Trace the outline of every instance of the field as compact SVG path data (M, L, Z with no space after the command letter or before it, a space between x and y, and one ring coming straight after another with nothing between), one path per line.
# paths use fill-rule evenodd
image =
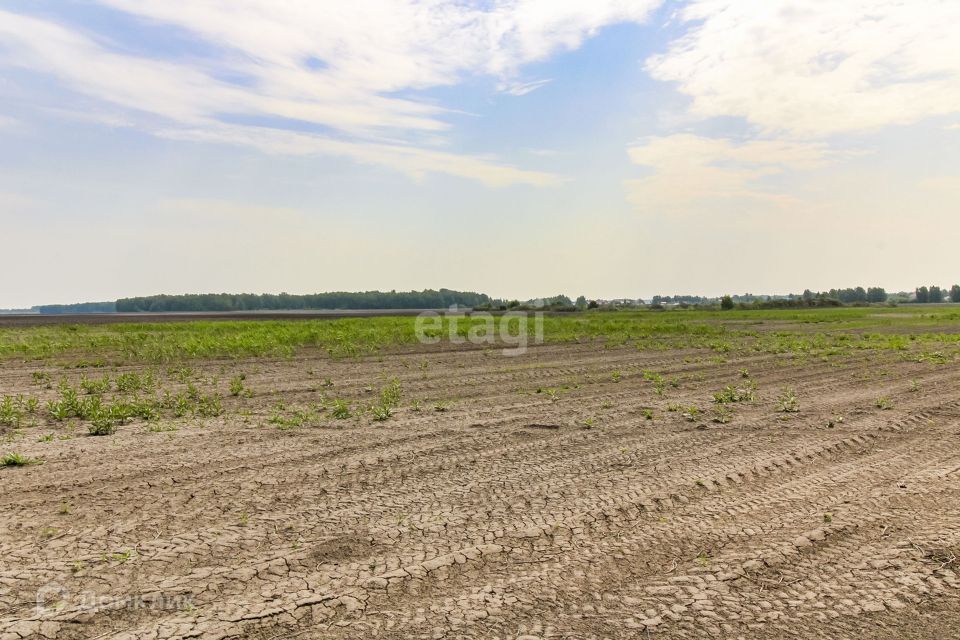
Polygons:
M960 308L903 307L761 312L622 312L547 316L543 342L512 358L495 345L418 343L410 317L163 322L0 327L0 640L27 638L234 638L319 640L329 638L956 638L960 620ZM462 320L457 335L469 335L471 322Z

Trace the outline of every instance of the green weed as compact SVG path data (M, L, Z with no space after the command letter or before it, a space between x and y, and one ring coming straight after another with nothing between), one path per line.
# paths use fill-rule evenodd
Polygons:
M178 427L172 424L156 423L152 423L148 428L148 432L153 433L166 433L178 431Z
M109 392L111 389L111 379L107 376L97 379L89 379L84 376L80 382L80 386L84 393L90 395L102 395Z
M184 365L180 365L178 366L167 368L167 376L172 380L185 384L189 382L194 377L194 372L191 367Z
M122 550L124 551L115 552L106 557L108 560L117 562L122 564L128 562L136 557L136 551L127 549L129 550Z
M799 402L795 392L790 387L785 387L777 400L776 409L778 412L789 413L799 412L800 408Z
M745 386L739 387L728 386L723 390L713 395L713 401L718 404L749 402L755 400L755 392L756 386L753 382Z
M713 412L712 421L721 424L728 424L733 418L734 414L732 410L723 404L714 407Z
M42 460L34 458L27 457L15 452L11 452L0 456L0 467L18 467L42 464Z
M154 385L153 375L149 372L143 375L133 372L121 374L117 377L115 385L118 392L123 393L132 393L151 390Z
M381 391L380 398L380 402L382 406L393 408L399 406L402 394L402 387L399 379L393 378L387 386Z
M889 398L885 397L880 397L875 401L875 405L878 409L885 410L891 410L894 406L892 402Z
M703 310L649 311L627 311L606 314L592 313L544 317L543 334L547 343L602 341L608 345L632 343L640 350L659 350L676 348L709 349L718 355L734 351L792 354L836 358L864 350L901 352L905 358L942 365L955 359L959 337L941 329L956 317L955 308L929 309L917 307L867 308L707 311ZM106 325L59 325L0 329L0 358L48 359L59 356L70 359L73 367L128 362L182 363L191 359L291 356L301 349L320 349L337 358L378 354L386 350L416 345L415 319L402 317L327 319L323 320L206 321L167 323L122 323ZM780 323L790 329L762 332L751 329L747 323ZM464 336L483 319L459 318L458 331ZM812 332L792 327L813 324L829 330ZM435 333L445 336L450 326L446 318ZM184 382L192 374L171 372ZM868 331L880 327L897 331Z
M348 419L352 416L350 405L345 400L339 399L334 399L330 414L337 419Z
M653 371L645 370L642 375L644 380L651 381L654 386L654 392L661 397L665 391L667 382L662 375ZM680 383L673 381L672 386L676 386Z
M207 395L199 398L196 405L196 413L201 417L209 418L210 417L216 417L222 415L225 411L220 397L215 395Z
M268 421L279 429L286 430L301 427L307 425L314 424L320 421L320 415L323 411L323 408L317 405L312 405L306 408L297 408L288 412L282 401L275 404L274 413Z
M14 428L18 428L24 416L24 411L20 406L16 399L10 396L5 396L0 404L0 426L8 426Z
M245 376L241 374L241 375L234 377L230 380L229 387L230 394L235 397L240 395L244 390L244 386L243 382L245 378Z

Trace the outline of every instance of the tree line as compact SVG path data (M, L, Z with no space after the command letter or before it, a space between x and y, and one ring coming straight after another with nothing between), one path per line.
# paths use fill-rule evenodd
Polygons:
M335 292L300 295L284 293L279 294L225 293L203 294L161 295L125 298L115 301L43 305L33 306L32 311L44 314L136 312L212 312L280 310L411 309L441 309L456 305L480 309L521 309L580 310L600 307L597 301L589 301L582 295L574 302L565 295L522 302L493 299L486 294L445 289L401 292L394 291ZM918 287L912 300L904 293L889 295L883 287L833 289L816 293L808 289L801 295L793 294L783 297L743 295L723 298L721 307L789 308L896 302L936 303L947 302L960 303L960 285L954 285L948 290L935 285ZM677 295L671 296L659 295L653 297L651 304L654 308L671 303L685 305L716 304L715 299L698 296ZM643 306L643 300L635 300L634 305Z
M948 300L955 303L960 303L960 285L955 284L947 291L939 286L924 286L918 287L915 291L915 302L920 303L941 303Z
M391 291L343 292L334 292L300 295L284 293L277 294L227 293L202 294L161 295L126 298L116 300L116 312L218 312L274 310L417 309L438 309L458 305L470 307L488 304L492 301L487 294L440 289L404 292Z
M710 300L702 296L690 295L654 295L651 300L651 305L676 304L689 304L693 305L706 303Z
M91 302L68 304L62 304L40 305L32 307L31 310L41 314L59 314L82 313L112 313L116 311L116 301L107 301L105 302Z
M881 287L854 287L856 288L832 289L826 292L814 293L808 289L804 291L801 297L806 301L817 299L830 299L837 300L844 304L865 303L881 303L887 301L888 295L885 289Z

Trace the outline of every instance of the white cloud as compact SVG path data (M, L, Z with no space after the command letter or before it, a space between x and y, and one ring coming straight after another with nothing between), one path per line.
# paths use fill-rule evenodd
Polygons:
M412 91L456 84L469 75L493 75L509 94L524 95L547 81L521 83L516 79L522 66L577 47L604 26L619 22L644 20L662 0L605 0L587 3L570 0L498 0L481 4L427 0L353 0L349 2L316 2L309 0L193 0L187 4L160 0L98 0L102 4L157 25L184 30L215 53L201 57L151 58L129 54L103 33L82 33L59 23L0 10L0 64L52 75L75 91L157 120L146 125L193 137L197 129L214 128L216 138L236 134L232 142L262 141L263 132L236 125L237 119L263 117L303 122L333 130L329 137L298 133L294 147L311 146L316 153L331 152L396 167L398 157L414 160L410 173L432 172L452 163L456 169L443 172L474 177L488 184L527 183L545 184L556 181L498 164L495 159L458 158L423 148L451 127L448 111L438 104L411 96ZM274 125L280 132L290 126Z
M398 99L387 99L372 95L352 95L331 83L306 82L298 88L291 86L282 91L277 87L250 88L219 81L204 67L126 55L112 51L87 36L47 21L0 11L0 38L7 43L7 52L0 59L8 64L55 75L76 90L112 104L187 124L198 125L214 122L220 114L272 115L322 124L347 132L390 127L412 129L437 130L447 126L433 116L442 110L434 106ZM274 76L263 78L264 83L296 82L297 78L289 78L290 70L277 66ZM241 71L246 63L235 63L234 70Z
M521 96L526 95L544 86L552 81L551 79L544 79L535 81L523 82L502 83L498 86L498 90L513 96Z
M723 206L728 203L749 201L775 205L795 202L793 198L763 185L761 179L788 171L806 171L820 167L829 155L824 145L770 140L757 140L740 143L725 139L715 139L686 134L652 138L627 150L633 163L653 168L654 172L651 176L625 181L628 197L641 211L656 213L687 213L705 207Z
M691 25L689 33L670 45L667 53L649 58L646 69L657 79L676 82L680 91L692 98L691 112L701 117L742 116L765 131L817 136L876 128L960 112L960 38L955 37L960 18L960 4L954 0L771 0L748 2L741 0L695 0L679 12L682 19Z
M318 76L376 92L454 84L462 72L479 72L504 77L515 74L522 65L545 59L558 51L575 49L602 27L619 22L645 20L661 0L596 0L587 4L578 0L496 0L482 3L403 0L355 0L351 2L323 3L310 0L290 0L280 3L263 0L196 0L186 5L165 0L99 0L104 4L167 24L174 24L200 34L203 38L244 53L254 64L304 70L304 61L313 58L325 63Z
M492 187L501 187L513 184L524 184L534 186L552 186L562 182L557 176L549 173L519 169L492 159L403 145L335 140L296 132L259 127L219 125L190 129L184 127L157 131L157 135L167 138L200 142L210 142L250 146L269 154L288 155L331 155L349 158L362 163L389 167L419 180L431 173L439 173L473 179Z
M641 211L664 213L706 213L724 219L773 211L810 212L816 208L854 212L860 209L849 202L842 206L816 186L826 182L823 174L811 181L803 174L829 160L847 159L859 154L841 150L836 134L861 133L866 144L876 140L881 128L960 113L960 42L952 32L960 19L960 2L936 0L917 0L907 3L896 0L768 0L760 3L737 0L693 0L677 13L689 30L669 45L665 53L648 58L646 68L655 79L675 82L679 91L692 99L688 110L661 122L675 128L696 120L732 115L746 120L753 138L738 142L683 134L654 138L628 149L632 161L652 168L652 175L625 182L629 198ZM838 163L838 171L851 171L851 163ZM913 185L904 190L916 193Z

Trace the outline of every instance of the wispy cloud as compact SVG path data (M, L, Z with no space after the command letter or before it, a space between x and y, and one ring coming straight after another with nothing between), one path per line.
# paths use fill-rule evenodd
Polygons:
M274 68L275 75L264 71L263 86L246 87L219 80L203 65L152 59L114 52L84 34L45 20L0 11L0 36L9 46L0 61L34 71L45 72L57 77L75 90L111 104L184 124L199 125L215 122L223 114L269 115L325 125L347 133L359 133L388 128L434 130L446 128L446 124L435 117L443 109L406 100L353 93L333 83L318 82L306 69L297 70ZM238 62L232 65L234 71L254 63Z
M821 136L914 122L929 117L960 112L960 40L956 36L956 25L960 23L960 4L952 0L848 0L770 0L760 3L731 0L694 0L679 15L692 26L687 34L670 45L666 53L648 59L647 70L657 79L676 82L680 91L692 98L691 111L700 117L741 116L765 131L800 136Z
M521 96L526 95L542 87L551 82L551 78L526 82L518 82L506 84L501 83L498 87L498 91L514 96Z
M516 184L544 187L558 184L563 180L554 174L520 169L492 159L410 146L367 141L361 142L337 140L290 131L249 126L243 127L218 124L200 128L174 128L156 131L157 135L172 139L250 146L270 154L303 156L312 155L330 155L344 157L366 164L385 166L407 174L416 179L421 179L432 172L473 179L492 187L500 187Z
M518 82L521 67L563 50L574 49L604 26L623 21L644 21L662 0L605 0L587 3L546 0L499 0L481 5L474 3L358 0L346 3L320 3L307 0L195 0L186 4L160 0L98 0L101 4L159 26L183 31L215 53L193 58L133 55L110 42L110 34L81 31L66 24L10 11L0 11L0 64L52 75L72 90L97 99L114 111L120 107L141 127L163 130L165 136L197 139L208 128L208 139L298 152L329 153L401 169L415 175L440 171L477 179L487 184L554 184L558 179L539 172L523 171L500 163L497 159L442 154L430 148L451 128L453 115L441 105L415 97L420 90L457 84L469 75L491 75L513 96L531 92L548 81ZM268 144L261 129L235 124L241 118L269 118L276 133ZM323 131L306 133L300 123Z

